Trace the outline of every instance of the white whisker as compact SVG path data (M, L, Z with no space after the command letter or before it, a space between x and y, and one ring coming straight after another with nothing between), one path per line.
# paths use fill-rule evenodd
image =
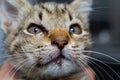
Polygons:
M102 61L99 60L95 58L89 56L85 56L93 60L95 60L101 63L107 67L119 77L120 80L120 77L118 73L116 72L114 71L116 70L114 70L109 66Z
M95 54L93 53L97 54L102 55L111 59L119 63L120 63L120 61L108 55L98 52L94 51L82 50L82 52L92 53Z
M36 64L32 64L30 68L27 72L28 76L30 73L31 72L32 72Z
M13 71L14 71L15 67L16 67L25 62L27 60L24 60L20 62L15 65L6 73L5 77L7 77L9 74L10 73ZM12 77L11 76L11 78L12 78Z
M103 69L105 68L103 68L99 65L93 61L89 60L91 62L97 66L101 69L113 80L114 80L112 76L105 70Z
M12 75L10 79L15 76L18 70L20 69L27 63L28 59L24 60L25 61L21 64L23 65L21 65L15 70L13 75Z
M93 10L105 9L110 9L110 7L97 7L93 8Z
M80 63L81 61L81 65L84 71L85 66L83 65L86 65L91 68L91 67L80 58L79 59ZM90 80L92 80L92 76L91 78L90 74L87 74L90 76ZM86 69L85 71L88 73L89 73ZM96 78L97 76L99 80L100 80L98 76L96 75ZM93 73L96 74L95 72Z
M102 80L105 80L102 74L94 65L94 64L91 63L92 67L96 70L97 70L97 71L100 75L102 78ZM100 80L95 71L94 72L98 80Z

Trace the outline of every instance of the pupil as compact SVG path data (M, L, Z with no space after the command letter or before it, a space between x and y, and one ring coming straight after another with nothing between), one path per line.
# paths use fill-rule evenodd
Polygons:
M71 28L71 32L75 32L75 29L73 28Z
M38 29L36 26L34 29L35 34L36 32L37 34Z

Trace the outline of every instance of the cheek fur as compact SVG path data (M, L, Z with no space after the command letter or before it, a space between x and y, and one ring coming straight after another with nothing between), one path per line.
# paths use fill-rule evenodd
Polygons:
M84 57L88 54L84 53L85 52L83 51L91 47L89 46L91 45L89 41L85 41L83 42L74 42L74 44L68 44L63 50L64 55L68 58L73 61L79 61L79 59L85 60L88 58Z

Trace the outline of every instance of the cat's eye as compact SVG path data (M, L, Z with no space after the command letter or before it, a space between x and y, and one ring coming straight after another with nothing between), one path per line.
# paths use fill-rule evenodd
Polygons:
M28 28L28 32L33 34L37 34L41 32L41 28L40 30L39 26L35 25L30 25Z
M79 24L72 24L70 27L69 32L73 34L81 34L82 32L82 31Z

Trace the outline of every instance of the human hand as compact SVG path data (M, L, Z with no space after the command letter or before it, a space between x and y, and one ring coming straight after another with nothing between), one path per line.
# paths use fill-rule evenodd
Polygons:
M0 69L0 80L14 80L14 76L15 72L14 74L14 68L10 65L8 60L6 61L5 62L1 68Z
M88 76L88 80L95 80L95 74L93 70L89 67L87 68L85 68L84 72L85 70L85 72Z

